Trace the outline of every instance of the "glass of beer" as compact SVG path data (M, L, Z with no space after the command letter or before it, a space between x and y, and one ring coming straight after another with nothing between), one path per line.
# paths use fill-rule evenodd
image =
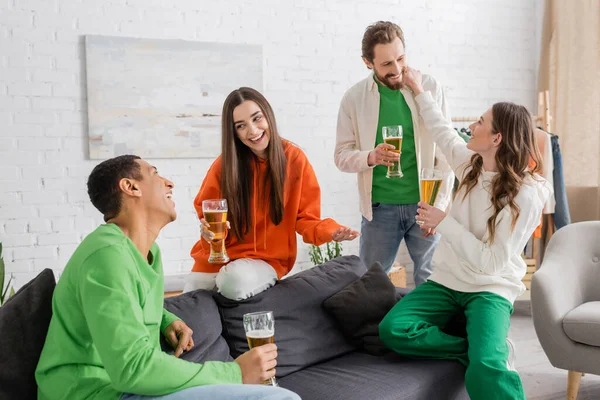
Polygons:
M214 237L210 244L210 255L208 261L210 263L225 263L229 261L225 246L225 241L227 234L227 214L228 208L226 199L215 199L213 200L204 200L202 203L202 207L205 221L210 225L209 230L214 233Z
M442 174L440 170L432 168L422 168L420 178L420 198L422 202L425 202L432 206L434 206L441 184L442 180ZM422 221L417 221L417 224L422 225Z
M403 130L401 125L396 125L394 126L386 126L382 127L382 133L383 139L385 144L389 144L394 146L394 150L387 150L401 155L402 142L403 136ZM393 162L393 165L388 166L388 171L386 175L387 178L402 178L403 175L400 164L400 160Z
M274 319L272 311L264 311L260 312L248 313L243 315L243 323L249 348L250 349L266 344L274 343ZM278 385L274 376L268 380L261 383L263 384L277 386Z

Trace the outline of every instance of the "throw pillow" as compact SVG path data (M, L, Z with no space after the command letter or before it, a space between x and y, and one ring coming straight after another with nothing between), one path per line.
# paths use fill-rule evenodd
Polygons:
M37 386L34 375L45 340L52 314L52 296L55 285L55 279L52 270L46 268L35 278L24 286L0 308L0 399L37 399Z
M342 331L350 343L370 354L377 355L385 354L388 350L379 339L378 326L382 319L396 303L399 298L396 289L383 269L380 263L376 261L363 276L326 300L323 305L337 320Z

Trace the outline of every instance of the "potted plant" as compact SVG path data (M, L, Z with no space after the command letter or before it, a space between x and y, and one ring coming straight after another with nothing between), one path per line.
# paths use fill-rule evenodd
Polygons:
M3 259L2 248L2 244L0 241L0 306L2 306L8 298L15 294L14 288L10 286L13 279L12 274L5 287L5 264Z
M325 244L325 249L323 249L323 246L319 246L311 245L309 252L309 257L312 263L316 266L324 263L334 258L338 257L342 255L342 246L340 242L329 242Z

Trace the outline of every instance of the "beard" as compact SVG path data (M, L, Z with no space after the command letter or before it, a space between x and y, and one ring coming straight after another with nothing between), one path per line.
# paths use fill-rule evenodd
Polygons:
M387 87L393 90L399 90L403 88L404 86L402 82L402 79L401 81L396 83L392 83L389 79L395 75L393 74L388 74L385 76L381 76L375 68L374 69L374 73L379 82L386 86ZM403 75L403 73L401 73L401 78Z

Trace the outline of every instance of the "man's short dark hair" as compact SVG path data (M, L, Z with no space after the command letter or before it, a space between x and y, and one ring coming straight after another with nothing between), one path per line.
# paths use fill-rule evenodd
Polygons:
M374 58L374 49L377 44L387 44L393 42L397 36L401 41L404 47L405 45L403 31L398 25L388 21L379 21L367 27L363 36L362 43L362 56L370 62L372 63Z
M141 174L140 165L135 161L141 158L135 155L123 155L103 161L94 168L89 177L87 182L88 194L92 203L104 216L104 222L117 216L121 209L122 195L119 186L120 179L127 178L141 180L142 176Z

